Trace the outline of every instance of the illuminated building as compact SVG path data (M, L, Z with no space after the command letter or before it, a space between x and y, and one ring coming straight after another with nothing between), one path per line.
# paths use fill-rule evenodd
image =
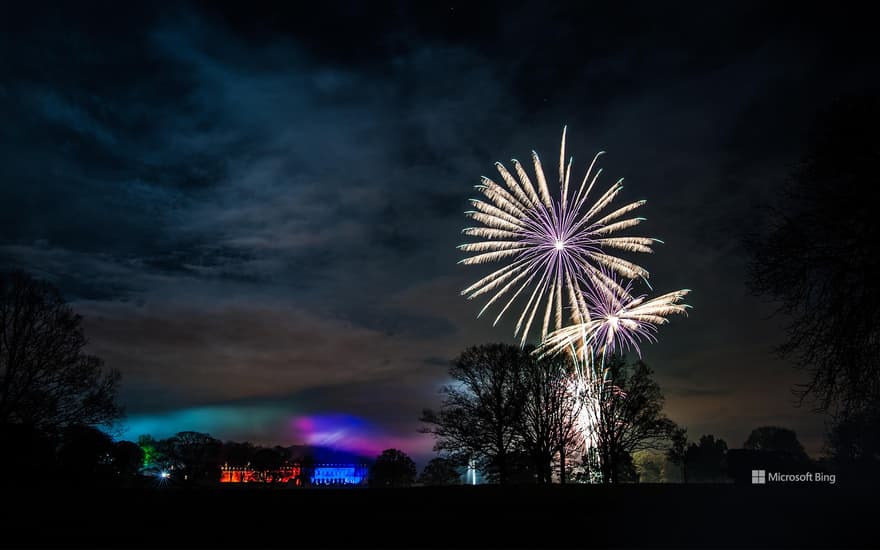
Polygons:
M312 485L359 485L367 479L368 468L364 465L344 464L318 464L312 469L310 480Z
M308 484L315 486L345 486L360 485L366 481L368 473L368 466L360 464L333 464L317 464L312 467L304 468L297 464L283 466L277 469L262 471L258 471L248 466L235 466L223 465L220 470L220 483L285 483L303 486L304 477L308 477Z
M299 465L286 465L274 470L256 471L248 466L240 467L225 465L221 467L220 483L287 483L292 482L297 485L301 485L301 469Z

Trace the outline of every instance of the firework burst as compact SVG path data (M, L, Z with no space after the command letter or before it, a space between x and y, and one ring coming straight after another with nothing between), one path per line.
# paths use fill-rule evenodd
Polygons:
M613 275L603 272L601 279L594 280L594 284L583 286L583 303L587 313L583 321L557 330L547 336L538 350L541 355L554 354L569 348L581 360L592 354L606 355L621 351L634 350L641 358L640 341L655 342L657 327L668 322L668 316L674 314L685 314L690 305L679 303L691 290L683 289L652 298L645 295L634 296L632 292L632 280L622 285ZM604 284L607 279L613 284Z
M500 308L492 325L497 323L518 298L525 301L514 331L524 344L542 307L540 336L543 341L552 328L562 329L564 310L568 310L572 321L579 324L585 320L578 285L580 279L593 280L611 287L616 284L603 273L603 268L629 279L648 278L648 271L636 264L607 252L613 250L650 253L655 239L643 237L615 236L619 231L638 225L645 218L625 216L644 204L643 200L632 202L605 214L607 208L623 188L621 178L592 203L587 200L602 171L594 169L601 152L595 156L576 191L570 184L572 159L565 163L565 128L560 149L558 198L551 195L540 159L533 150L532 157L536 179L535 184L518 161L512 160L515 176L500 163L495 165L502 178L503 185L485 177L477 188L485 198L470 200L475 208L465 214L482 225L464 229L463 233L483 240L460 245L460 250L474 254L458 263L479 264L506 261L505 265L466 288L462 293L471 299L485 295L490 296L478 316L496 303Z
M684 289L654 297L633 294L633 280L647 280L648 272L640 266L607 251L649 252L657 239L616 235L621 231L638 225L644 218L626 216L646 201L636 201L605 213L622 188L622 178L591 203L587 200L602 171L594 169L601 152L594 157L576 193L570 183L572 160L565 162L565 128L560 149L558 197L551 195L538 154L531 152L536 178L535 185L518 160L512 160L515 176L500 163L496 163L503 185L485 177L477 188L485 197L471 200L474 210L465 213L481 225L464 229L463 234L481 239L458 247L471 255L459 264L506 263L461 292L470 300L485 295L489 298L477 316L495 304L499 307L494 326L519 298L525 301L514 331L524 345L537 317L541 321L541 344L534 353L543 356L567 351L575 362L570 387L577 401L578 421L586 453L600 445L597 436L608 400L627 397L609 378L605 363L606 355L634 349L641 357L640 342L656 340L657 327L668 322L668 316L685 312L690 306L680 303L690 290ZM566 310L572 324L563 327L563 317Z

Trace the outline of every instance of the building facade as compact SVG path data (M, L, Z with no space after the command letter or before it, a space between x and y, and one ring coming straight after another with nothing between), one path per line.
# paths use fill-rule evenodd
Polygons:
M355 486L365 484L368 476L368 466L361 464L317 464L313 466L305 467L298 464L291 464L275 469L259 471L248 466L235 466L223 465L220 470L220 483L284 483L297 486Z

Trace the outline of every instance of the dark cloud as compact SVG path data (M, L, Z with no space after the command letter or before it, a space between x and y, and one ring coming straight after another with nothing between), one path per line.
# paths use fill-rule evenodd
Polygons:
M626 176L625 198L648 198L646 228L667 242L645 262L657 291L690 286L691 318L675 320L644 353L668 392L668 408L683 424L724 435L775 415L807 429L817 450L819 433L807 414L792 409L785 395L798 374L768 353L780 336L778 322L765 319L770 310L745 292L745 255L739 240L758 203L772 196L799 153L812 114L836 95L877 87L864 19L847 14L789 10L756 3L659 5L459 3L337 3L311 6L197 2L177 7L90 5L11 8L0 39L0 143L0 267L20 266L57 283L85 316L93 349L124 374L124 398L134 414L299 396L304 408L350 409L391 426L435 403L450 359L468 344L511 339L512 323L473 319L478 307L458 295L481 271L456 265L465 210L481 175L492 175L494 161L526 156L534 147L551 167L563 124L567 125L576 173L602 148L606 183ZM387 395L407 395L395 405Z
M686 398L689 397L706 397L725 396L730 394L732 390L719 388L681 388L675 389L667 393L671 395L681 396Z

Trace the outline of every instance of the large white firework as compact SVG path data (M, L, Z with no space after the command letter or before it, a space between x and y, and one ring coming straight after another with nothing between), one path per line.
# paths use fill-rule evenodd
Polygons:
M497 303L500 308L493 325L497 323L518 298L525 300L514 331L525 343L542 304L544 309L540 333L542 341L552 328L562 329L565 308L575 323L586 321L578 281L582 279L613 288L617 284L605 276L602 267L628 279L647 278L649 273L641 266L607 252L613 250L651 253L651 245L658 239L630 236L616 236L619 231L638 225L645 218L625 216L645 203L642 199L604 213L623 187L621 178L592 202L587 202L602 170L593 170L601 152L595 156L576 191L570 183L572 159L565 163L565 132L564 128L559 161L559 195L551 196L539 156L532 152L536 184L516 159L512 160L515 176L499 162L495 165L501 176L501 184L483 176L479 189L485 198L470 200L475 209L465 214L482 225L463 229L464 234L482 239L459 247L463 251L475 254L458 263L477 264L504 261L505 265L466 288L462 293L471 299L486 295L490 297L478 316Z

